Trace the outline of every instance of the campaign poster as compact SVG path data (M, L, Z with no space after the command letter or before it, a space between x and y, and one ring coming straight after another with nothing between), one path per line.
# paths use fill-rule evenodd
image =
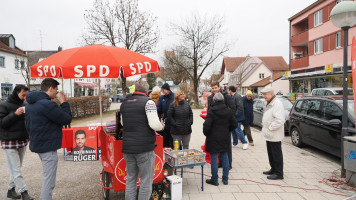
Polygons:
M74 162L87 161L93 161L97 160L96 152L97 146L97 138L98 140L97 134L97 130L96 132L97 127L73 127L74 138L73 159Z

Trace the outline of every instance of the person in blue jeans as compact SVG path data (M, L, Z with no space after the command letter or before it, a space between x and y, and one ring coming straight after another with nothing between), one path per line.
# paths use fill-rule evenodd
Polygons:
M231 148L231 133L236 127L237 123L232 111L228 108L224 102L224 96L220 93L216 93L213 98L213 102L210 109L208 111L206 119L203 125L203 132L206 137L206 151L210 153L211 157L211 172L212 174L211 179L207 179L205 183L217 186L219 185L218 178L218 164L217 155L220 154L222 163L223 171L222 181L224 185L228 185L228 179L230 166L228 154Z
M243 144L243 148L245 151L248 147L248 143L245 138L244 134L241 128L241 124L244 119L245 121L244 108L242 98L236 91L236 87L232 86L231 86L227 89L229 89L229 93L232 97L235 105L236 107L236 112L234 113L237 121L237 128L233 131L231 132L233 140L233 145L236 146L238 145L238 139L240 139Z

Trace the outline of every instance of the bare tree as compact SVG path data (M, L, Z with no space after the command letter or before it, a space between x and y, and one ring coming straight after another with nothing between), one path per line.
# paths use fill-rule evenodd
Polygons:
M156 18L146 12L139 10L138 5L138 0L117 0L112 4L107 0L95 0L94 4L92 9L86 11L85 18L88 26L87 28L87 32L82 35L84 45L88 45L96 43L107 44L128 49L142 54L149 53L153 53L159 38L158 28L155 24ZM122 76L122 85L124 96L126 96L126 78Z
M30 67L24 58L25 57L19 56L15 56L16 60L17 60L15 64L16 65L15 68L20 71L21 74L24 79L27 86L30 87L31 85L31 84Z
M181 83L186 83L189 79L190 81L189 73L187 72L192 72L192 64L189 64L190 60L189 60L182 56L182 55L177 48L175 51L165 51L164 64L164 74L166 78L173 81L175 85L179 85ZM175 64L174 60L179 60L180 64L180 65ZM180 66L181 65L185 66L184 68Z
M192 81L195 95L194 99L197 104L198 102L198 86L200 78L206 69L210 66L229 49L227 43L219 44L221 35L222 35L223 18L213 17L210 18L197 15L193 15L192 18L187 18L183 24L171 24L171 28L174 34L180 38L180 44L178 44L175 53L180 55L178 56L170 57L169 62L184 69L187 73ZM189 60L189 64L187 67L185 59ZM184 58L182 62L182 58Z

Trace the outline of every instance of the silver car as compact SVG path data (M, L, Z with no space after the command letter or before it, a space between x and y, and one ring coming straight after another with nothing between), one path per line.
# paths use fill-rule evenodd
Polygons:
M311 96L322 96L339 95L343 95L343 88L315 88L317 89L313 89L311 93ZM353 95L353 90L352 88L348 88L348 93L349 95Z

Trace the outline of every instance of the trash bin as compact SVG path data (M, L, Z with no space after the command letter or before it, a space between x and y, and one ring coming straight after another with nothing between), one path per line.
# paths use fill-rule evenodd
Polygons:
M344 167L346 171L346 180L350 180L350 183L354 185L356 185L356 175L352 175L356 172L356 137L354 136L345 136L344 139L345 139L344 144Z

